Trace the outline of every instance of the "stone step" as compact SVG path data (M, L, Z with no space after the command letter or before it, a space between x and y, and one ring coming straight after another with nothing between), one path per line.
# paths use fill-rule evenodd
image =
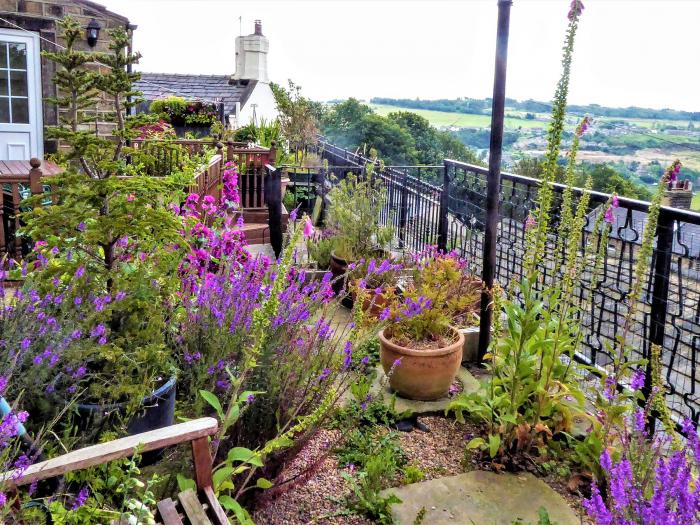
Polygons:
M581 521L563 498L543 481L529 473L512 474L483 471L472 471L461 475L440 478L381 491L382 496L394 493L403 502L392 505L392 514L396 523L411 525L422 509L426 509L422 524L437 525L475 524L480 525L511 525L515 522L534 525L538 523L540 507L546 509L552 523L559 525L580 525Z

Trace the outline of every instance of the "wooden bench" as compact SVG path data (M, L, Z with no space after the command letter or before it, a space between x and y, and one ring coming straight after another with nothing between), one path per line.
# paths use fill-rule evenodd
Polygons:
M230 525L225 513L217 500L212 485L212 460L209 447L209 437L215 434L218 429L217 420L206 417L84 448L32 465L16 477L13 470L0 475L0 480L8 490L37 481L59 476L72 471L83 469L132 456L138 448L140 453L155 450L182 443L191 442L197 491L189 490L180 493L176 502L169 498L158 502L156 518L162 525Z

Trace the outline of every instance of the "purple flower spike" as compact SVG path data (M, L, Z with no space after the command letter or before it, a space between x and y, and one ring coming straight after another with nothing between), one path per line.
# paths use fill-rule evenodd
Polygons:
M71 510L74 511L83 506L84 506L89 496L89 490L87 486L81 489L78 494L75 498Z
M634 373L630 384L630 388L635 391L639 390L643 388L645 384L645 372L642 368L638 368Z

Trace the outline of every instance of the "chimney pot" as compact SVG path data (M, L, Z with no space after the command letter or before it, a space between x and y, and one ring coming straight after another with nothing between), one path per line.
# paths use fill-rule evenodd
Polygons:
M261 20L255 20L255 35L263 35L262 31L262 27Z

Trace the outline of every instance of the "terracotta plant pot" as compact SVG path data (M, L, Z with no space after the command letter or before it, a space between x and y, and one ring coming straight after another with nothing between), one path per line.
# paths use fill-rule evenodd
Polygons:
M362 310L377 319L381 313L388 304L390 299L384 294L384 292L377 294L374 288L365 288L364 301L363 299ZM356 280L351 293L353 302L357 302L357 290L356 288L357 282Z
M394 370L389 379L391 388L403 397L424 401L436 400L446 396L457 375L461 364L464 341L464 335L452 328L456 340L446 347L432 350L420 350L403 347L393 342L384 334L390 327L379 332L380 348L380 360L384 371L388 374L393 364L397 359L401 359L400 363Z

